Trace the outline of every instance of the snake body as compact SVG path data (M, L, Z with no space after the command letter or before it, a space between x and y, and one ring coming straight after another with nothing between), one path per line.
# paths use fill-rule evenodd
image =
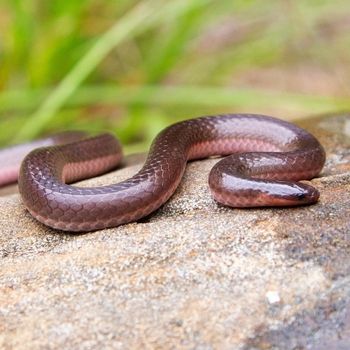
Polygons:
M178 186L184 173L187 161L218 155L229 155L214 166L209 175L209 184L213 197L222 204L234 207L289 206L315 203L319 197L319 193L314 187L297 181L305 179L311 179L319 174L325 162L325 152L317 139L305 130L285 121L263 115L231 114L225 115L203 117L179 122L163 130L154 140L145 163L141 170L132 177L119 183L101 187L77 187L67 184L83 178L98 175L116 167L121 159L121 148L119 142L110 134L84 139L63 145L53 146L36 149L29 153L22 162L19 178L19 188L24 204L32 215L41 222L56 229L71 231L89 231L116 226L137 220L153 212L169 199Z
M79 131L71 131L67 132L61 132L61 133L26 143L0 149L0 187L15 183L18 179L21 163L27 154L28 154L33 150L37 148L69 143L76 141L85 137L88 137L86 133Z

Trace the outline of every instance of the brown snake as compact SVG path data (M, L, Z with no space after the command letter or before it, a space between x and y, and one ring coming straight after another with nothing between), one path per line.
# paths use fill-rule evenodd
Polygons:
M35 149L26 156L22 163L19 175L19 188L24 204L32 215L41 222L53 228L70 231L88 231L117 226L137 220L153 212L169 199L179 185L188 160L204 158L216 155L230 155L216 164L209 174L209 186L214 198L220 203L234 207L289 206L316 203L320 194L314 187L297 181L305 179L311 179L319 174L325 162L325 152L316 138L306 131L290 123L270 117L259 115L233 114L198 118L177 123L163 130L154 140L144 166L136 175L119 183L101 187L88 187L80 188L66 184L85 178L101 174L116 167L122 158L119 142L110 134L84 139L62 145L51 146ZM2 153L15 153L16 147L11 149L0 151L0 161ZM81 134L66 134L72 139L81 138ZM0 183L6 181L6 163L4 175L0 175ZM11 174L12 178L17 171L13 165Z

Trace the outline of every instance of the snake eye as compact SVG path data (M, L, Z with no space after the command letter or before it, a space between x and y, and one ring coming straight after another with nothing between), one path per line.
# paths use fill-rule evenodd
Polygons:
M306 195L305 193L297 193L299 194L295 194L297 195L295 196L297 200L301 200L305 199Z

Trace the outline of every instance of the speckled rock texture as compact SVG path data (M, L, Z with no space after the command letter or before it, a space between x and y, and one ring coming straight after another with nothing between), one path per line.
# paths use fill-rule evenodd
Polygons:
M189 164L182 184L170 201L154 214L138 222L111 229L79 235L54 231L38 223L26 212L17 193L0 197L0 349L268 349L350 349L350 114L345 113L305 121L300 124L315 134L325 146L328 156L326 166L321 176L311 182L322 192L320 202L316 205L301 208L242 210L226 208L215 203L210 196L207 184L207 176L216 159L194 162ZM141 165L137 164L95 179L86 181L82 185L99 185L118 181L132 175Z

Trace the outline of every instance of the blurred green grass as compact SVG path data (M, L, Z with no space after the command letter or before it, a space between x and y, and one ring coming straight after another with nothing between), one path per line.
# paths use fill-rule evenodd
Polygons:
M350 12L347 0L326 1L318 0L277 1L262 2L254 0L238 1L188 0L174 0L167 2L156 0L106 2L99 0L70 1L66 0L0 0L0 144L18 142L62 129L84 129L95 133L107 129L118 134L124 143L135 144L142 150L162 127L176 120L207 114L226 112L250 112L271 114L291 119L350 108L349 88L350 24L348 20Z

